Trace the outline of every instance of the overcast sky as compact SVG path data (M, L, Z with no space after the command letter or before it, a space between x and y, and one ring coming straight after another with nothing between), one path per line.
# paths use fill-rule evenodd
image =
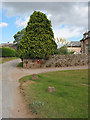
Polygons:
M80 41L80 40L82 37L83 33L87 31L88 29L88 2L3 2L2 7L2 11L0 11L1 14L2 12L2 21L0 21L0 29L2 29L2 43L7 42L13 42L13 35L20 30L25 27L26 27L28 20L29 22L30 16L34 10L39 11L40 11L46 14L49 20L50 18L52 25L52 26L54 33L55 38L60 37L58 38L62 37L65 38L70 41Z

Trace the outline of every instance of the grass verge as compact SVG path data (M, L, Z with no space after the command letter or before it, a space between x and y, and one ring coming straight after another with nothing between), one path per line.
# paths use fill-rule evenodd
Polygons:
M21 67L19 68L23 67L23 62L21 62L16 66L19 67Z
M25 85L24 86L24 91L26 98L28 104L33 113L37 114L37 117L44 118L87 118L88 116L88 86L84 86L81 84L85 83L88 84L88 70L71 70L67 71L62 71L43 73L38 75L39 79L37 80L32 80L36 82L32 83L27 82L29 83ZM28 75L30 76L26 76L20 79L19 82L22 83L26 81L31 81L32 75ZM54 93L50 93L46 92L46 90L48 86L52 86L56 88L56 92Z
M4 58L0 61L0 65L2 63L4 63L8 61L15 60L13 59L18 59L18 57L9 57L8 58Z

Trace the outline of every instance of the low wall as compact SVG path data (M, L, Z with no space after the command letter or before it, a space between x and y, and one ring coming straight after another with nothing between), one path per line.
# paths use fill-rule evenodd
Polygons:
M46 61L44 60L39 60L40 61L38 65L37 62L38 60L28 59L23 59L23 68L40 68L45 67L45 65Z
M40 62L41 63L37 64L37 60L34 60L34 61L30 59L23 59L23 67L26 68L38 68L53 67L64 67L73 66L77 66L88 65L88 55L84 54L77 54L79 55L75 54L76 55L72 54L74 55L57 55L51 56L49 60L40 60Z

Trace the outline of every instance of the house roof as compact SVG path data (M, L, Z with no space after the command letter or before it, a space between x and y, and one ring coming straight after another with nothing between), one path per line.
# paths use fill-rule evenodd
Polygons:
M70 47L80 47L81 45L80 41L71 41L69 45L67 46Z

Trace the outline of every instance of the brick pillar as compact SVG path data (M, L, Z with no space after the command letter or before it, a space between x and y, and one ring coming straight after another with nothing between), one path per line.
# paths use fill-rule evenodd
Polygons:
M85 41L83 41L83 53L85 53Z

